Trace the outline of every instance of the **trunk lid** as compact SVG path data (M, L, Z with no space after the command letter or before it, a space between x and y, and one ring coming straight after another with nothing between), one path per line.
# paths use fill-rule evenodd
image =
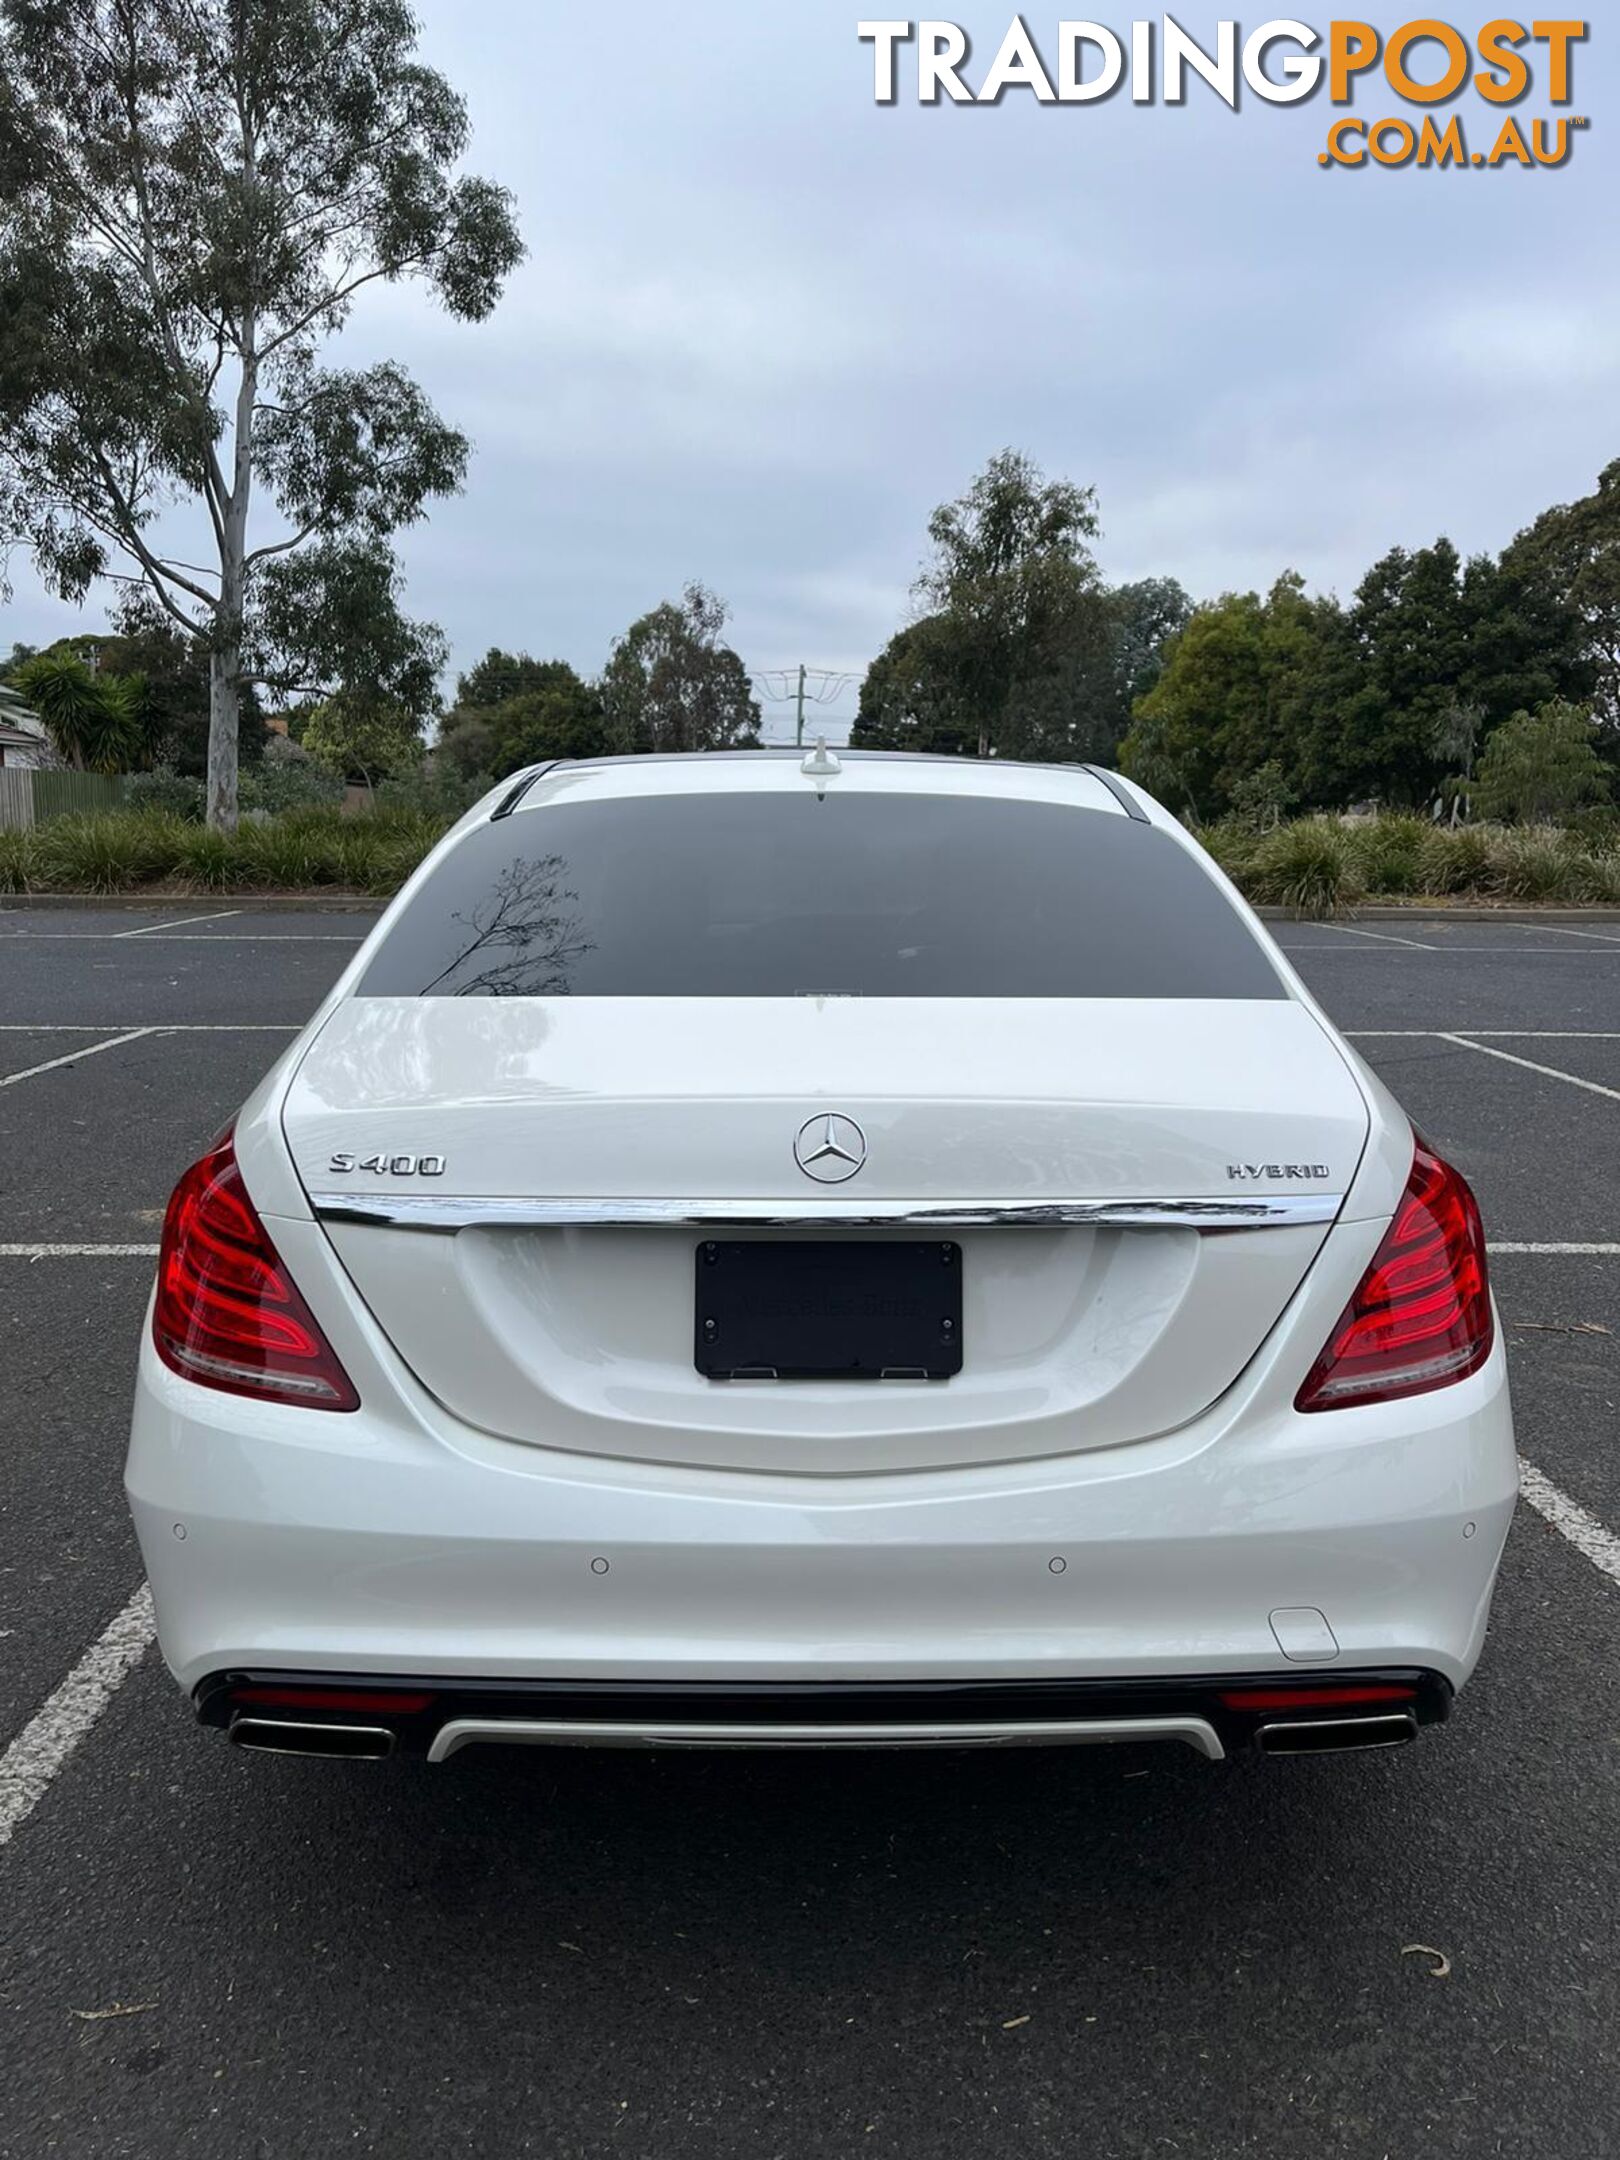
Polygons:
M708 1381L693 1364L696 1229L630 1222L638 1202L767 1212L778 1224L725 1236L918 1237L916 1227L846 1227L861 1210L1322 1197L1347 1191L1367 1135L1367 1110L1347 1065L1312 1014L1293 1000L486 999L362 997L338 1007L298 1068L283 1113L292 1158L358 1291L417 1378L457 1417L502 1438L626 1457L789 1472L891 1470L1041 1455L1144 1439L1188 1422L1226 1389L1254 1354L1322 1246L1327 1222L1290 1222L1218 1236L1185 1227L967 1227L940 1232L961 1245L964 1365L950 1382ZM456 1230L334 1217L328 1204L429 1200L454 1216L457 1203L596 1202L618 1225L479 1222ZM814 1183L796 1163L793 1141L806 1120L833 1113L856 1121L867 1141L864 1164L843 1184ZM799 1225L832 1210L846 1226Z

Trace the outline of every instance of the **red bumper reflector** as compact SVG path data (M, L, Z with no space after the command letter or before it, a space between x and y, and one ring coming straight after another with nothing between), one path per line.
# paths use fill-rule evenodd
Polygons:
M428 1709L435 1699L432 1693L412 1693L400 1691L369 1691L264 1685L251 1685L232 1688L230 1698L233 1704L288 1709L337 1711L354 1713L412 1715Z
M1383 1703L1406 1703L1415 1699L1416 1690L1408 1686L1368 1684L1337 1687L1287 1687L1223 1691L1218 1696L1224 1708L1237 1711L1278 1711L1336 1708L1349 1705Z

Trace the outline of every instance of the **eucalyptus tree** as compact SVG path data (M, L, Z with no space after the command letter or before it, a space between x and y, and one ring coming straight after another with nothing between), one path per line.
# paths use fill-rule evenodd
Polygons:
M1035 684L1068 683L1055 700L1060 712L1073 712L1078 675L1094 670L1107 643L1105 591L1089 543L1100 531L1094 490L1062 480L1048 481L1028 457L1007 448L992 457L961 498L937 507L927 526L933 552L913 589L935 622L931 640L943 653L958 709L970 715L977 756L1043 756L1051 734L1066 734L1051 712L1038 719L1035 708L1053 699L1030 695Z
M390 535L462 483L469 449L393 361L350 371L321 365L320 353L366 287L403 278L423 281L453 317L485 318L522 253L510 197L492 182L457 171L469 129L462 99L416 56L416 22L401 0L0 0L0 541L25 544L52 589L77 601L102 577L142 590L210 658L209 816L216 826L235 823L237 718L246 682L312 695L348 687L420 707L443 653L434 633L400 615Z
M695 581L686 586L680 603L664 602L634 622L615 643L599 684L605 739L610 749L622 753L718 750L758 746L761 713L742 659L720 636L730 612L720 597Z

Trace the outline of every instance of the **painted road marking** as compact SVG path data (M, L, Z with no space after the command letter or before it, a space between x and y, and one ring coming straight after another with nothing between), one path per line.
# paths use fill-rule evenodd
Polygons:
M1480 1041L1474 1041L1460 1034L1436 1031L1436 1038L1564 1082L1620 1103L1620 1091L1591 1080L1517 1056Z
M79 942L120 941L136 936L148 937L158 942L339 942L358 945L368 933L348 934L304 933L225 933L213 932L185 933L153 926L143 931L112 933L38 932L9 934L4 943L25 942L72 941Z
M62 1056L11 1074L0 1076L0 1089L6 1088L28 1079L74 1063L83 1058L150 1036L159 1031L151 1026L143 1026L126 1033L76 1049Z
M116 1691L155 1638L155 1626L150 1591L144 1583L0 1756L0 1847L5 1844L26 1819L105 1710Z
M1404 947L1434 952L1439 948L1414 939L1343 924L1323 923L1320 928L1341 934L1360 937ZM1331 948L1321 947L1316 949L1326 950Z
M1487 1237L1488 1254L1493 1257L1501 1255L1620 1257L1620 1242L1501 1242Z
M114 1243L99 1244L85 1243L0 1243L0 1258L39 1260L43 1259L88 1257L107 1258L155 1257L161 1248L156 1244Z
M1489 1038L1531 1040L1577 1040L1620 1041L1620 1031L1503 1029L1468 1029L1458 1031L1479 1042ZM1349 1039L1429 1039L1437 1033L1433 1030L1346 1030Z
M1545 1520L1614 1582L1620 1583L1620 1539L1550 1481L1532 1464L1520 1461L1520 1488L1524 1498Z
M229 919L239 916L243 911L238 908L205 915L182 918L142 926L118 933L102 934L124 939L151 936L161 931L191 928L200 923ZM42 933L22 933L22 935L38 935Z
M1396 944L1452 959L1480 955L1510 955L1518 957L1550 956L1563 958L1620 956L1620 940L1599 950L1535 947L1430 946L1407 940L1391 940ZM1337 952L1343 956L1360 948L1337 948L1327 944L1281 944L1283 951L1321 956ZM1369 937L1375 933L1358 933Z
M1595 940L1601 943L1620 943L1620 932L1605 932L1577 929L1546 923L1534 926L1538 934L1550 934Z
M298 1032L303 1023L179 1023L167 1022L143 1024L138 1032L163 1034L229 1032ZM28 1023L0 1021L0 1032L23 1032L32 1034L56 1032L100 1033L108 1026L115 1026L120 1023Z

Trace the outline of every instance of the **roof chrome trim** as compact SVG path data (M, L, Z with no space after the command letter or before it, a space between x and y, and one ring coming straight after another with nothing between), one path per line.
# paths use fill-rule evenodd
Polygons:
M322 1190L309 1194L313 1210L322 1220L379 1224L451 1234L468 1227L656 1227L694 1230L780 1228L1184 1228L1215 1232L1332 1223L1344 1205L1344 1194L1315 1192L1263 1198L1200 1199L942 1200L826 1200L540 1197L471 1197Z
M1151 820L1140 806L1118 782L1118 777L1106 769L1087 763L1079 768L1099 782L1125 811L1129 818L1136 822L1151 824Z
M515 810L531 786L541 777L563 761L554 759L539 763L522 773L508 792L490 815L490 822L505 818Z

